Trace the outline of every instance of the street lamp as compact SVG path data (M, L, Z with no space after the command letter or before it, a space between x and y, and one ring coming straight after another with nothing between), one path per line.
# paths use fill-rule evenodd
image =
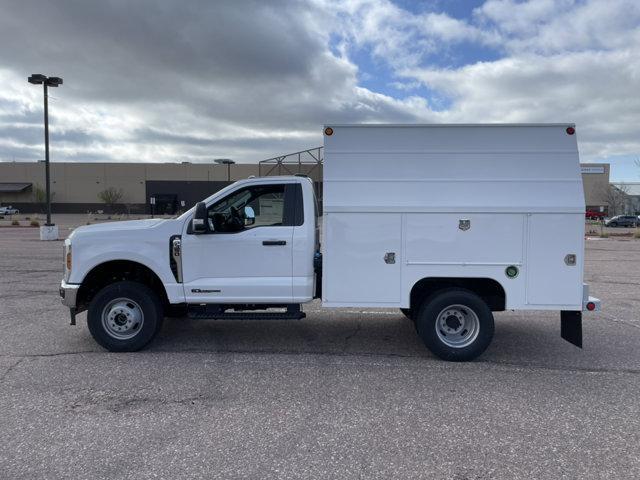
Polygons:
M57 87L63 84L63 79L59 77L50 77L40 74L33 74L28 77L28 82L32 84L38 85L42 84L44 93L44 117L45 139L45 165L46 187L47 218L45 226L48 227L54 226L51 222L50 174L49 143L48 114L48 87ZM55 236L57 240L57 234Z
M221 158L219 159L214 159L215 163L223 165L227 165L228 181L230 181L230 166L236 162L230 159Z

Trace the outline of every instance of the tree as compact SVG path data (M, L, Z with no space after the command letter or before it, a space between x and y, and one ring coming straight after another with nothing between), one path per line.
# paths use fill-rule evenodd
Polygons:
M104 190L98 193L98 198L104 203L113 214L114 207L119 203L123 196L123 190L113 187L109 187Z
M37 206L40 213L44 214L46 209L46 190L39 185L40 184L35 184L33 190L33 196L34 202ZM56 194L51 191L51 201Z
M608 209L609 216L613 216L624 213L628 200L628 186L622 183L617 185L609 184L605 189L604 195L605 200L608 205Z

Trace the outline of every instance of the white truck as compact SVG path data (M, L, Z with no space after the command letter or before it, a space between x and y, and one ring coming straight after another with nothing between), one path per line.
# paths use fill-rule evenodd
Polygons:
M588 286L583 283L585 206L574 125L566 124L538 125L331 125L324 128L323 238L321 244L318 209L312 181L300 176L248 178L222 189L177 218L119 222L79 227L64 243L65 272L60 291L63 304L71 308L72 325L77 313L87 310L88 328L97 342L110 351L135 351L146 346L160 329L164 316L188 316L201 319L302 319L301 305L320 297L323 307L399 308L415 325L419 335L432 353L446 360L465 361L477 357L489 346L494 332L493 310L560 310L562 338L582 347L582 311L600 309L600 301L588 296Z

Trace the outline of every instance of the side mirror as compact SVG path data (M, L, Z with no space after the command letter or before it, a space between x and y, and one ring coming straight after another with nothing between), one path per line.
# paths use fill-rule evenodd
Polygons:
M248 206L244 206L244 222L245 226L252 225L255 223L255 213L252 207Z
M192 221L192 230L194 234L206 233L207 229L207 210L205 202L198 202L195 208L195 212Z

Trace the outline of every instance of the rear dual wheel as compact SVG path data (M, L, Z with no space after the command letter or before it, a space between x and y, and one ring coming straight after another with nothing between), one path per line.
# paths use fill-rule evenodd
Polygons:
M421 305L415 317L417 331L424 343L431 352L442 359L450 361L467 361L475 359L484 352L491 342L494 332L494 320L491 310L483 299L471 291L454 288L440 291L427 298Z

